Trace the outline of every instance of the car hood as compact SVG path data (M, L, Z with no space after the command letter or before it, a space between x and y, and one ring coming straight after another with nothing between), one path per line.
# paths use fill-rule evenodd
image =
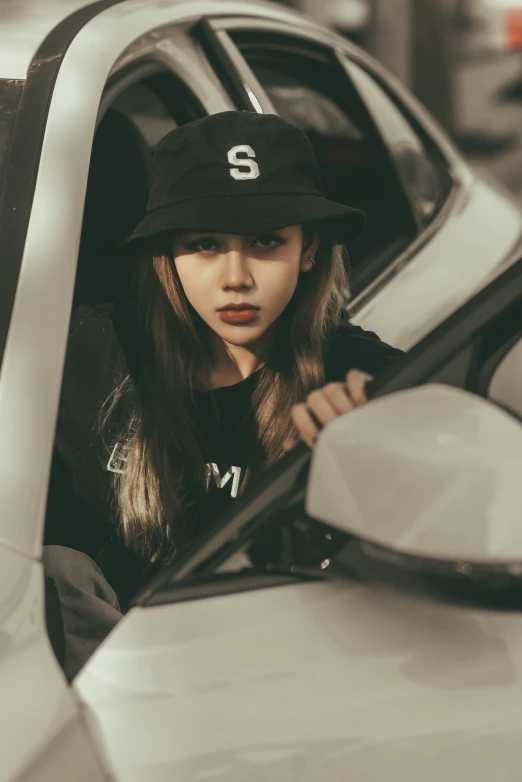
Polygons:
M91 731L112 766L117 780L197 780L223 777L229 782L304 781L391 778L407 782L472 779L476 782L516 782L522 761L522 615L451 606L389 587L346 581L306 583L156 607L132 609L90 660L73 683Z

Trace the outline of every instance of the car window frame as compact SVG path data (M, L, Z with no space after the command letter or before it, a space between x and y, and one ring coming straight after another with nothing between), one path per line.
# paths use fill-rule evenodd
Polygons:
M396 367L391 367L383 372L378 379L370 382L367 387L368 397L372 399L430 382L446 383L467 390L470 370L474 370L476 363L476 340L522 298L522 257L495 278L406 353ZM486 387L480 386L473 392L483 396Z
M448 161L433 140L418 123L415 117L388 88L384 82L348 56L339 54L341 60L357 90L366 104L369 112L373 116L373 109L370 102L366 97L364 89L358 85L356 79L351 73L351 68L358 68L370 79L391 103L426 151L428 160L435 170L438 181L448 188L443 201L439 206L431 219L425 223L418 223L420 235L426 230L451 196L451 192L454 186L454 178ZM410 194L405 184L405 193L415 213L415 208ZM390 148L390 154L398 170L395 153ZM442 166L445 166L443 174L439 171ZM388 146L387 140L382 133L384 142ZM379 125L378 119L374 119L375 123Z
M0 203L0 253L3 262L2 289L0 312L0 370L2 366L20 273L39 168L42 143L45 135L48 112L56 80L62 63L78 32L101 12L117 4L121 0L97 0L92 3L74 11L55 26L42 41L29 66L18 105L16 125L13 131L5 166Z
M221 21L210 17L203 17L192 29L191 33L194 43L199 46L238 110L253 111L257 113L276 113L273 105L257 79L231 38L227 29L221 25Z
M221 77L226 77L226 71L237 69L237 75L234 87L236 98L236 105L239 109L259 111L263 113L277 113L267 93L257 78L236 42L230 37L230 32L259 32L261 37L278 36L277 44L283 49L287 44L289 53L293 50L297 52L297 45L302 40L304 44L301 56L313 57L314 52L330 60L329 64L323 63L321 67L329 67L337 69L341 78L346 80L347 87L356 97L358 111L363 115L366 128L389 174L391 184L405 214L405 233L412 233L406 237L406 243L397 239L375 254L365 267L369 278L356 295L364 292L394 261L398 254L405 252L418 238L419 234L414 209L398 173L395 160L372 115L345 66L338 49L329 37L314 34L310 29L296 29L284 23L247 18L207 18L193 29L196 40L203 35L206 48L216 47L221 55L212 57L213 63ZM260 41L260 48L266 45L268 50L270 41ZM255 91L256 101L251 100Z
M125 67L110 75L101 98L96 124L95 133L106 112L112 107L116 100L128 90L139 84L143 84L156 97L177 124L181 115L177 108L173 105L178 98L180 92L185 92L184 97L188 97L192 103L191 109L197 109L192 113L206 116L208 112L194 91L179 74L163 62L145 56L134 61L132 65ZM168 76L174 88L173 93L168 95L162 94L153 82L157 76ZM185 121L190 121L191 117Z

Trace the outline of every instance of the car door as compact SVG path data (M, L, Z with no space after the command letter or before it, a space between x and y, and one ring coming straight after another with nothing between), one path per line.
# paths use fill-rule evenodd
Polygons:
M472 778L478 782L516 782L522 758L520 704L522 693L522 642L520 566L500 567L484 580L468 562L434 563L427 574L423 560L402 559L394 552L317 523L303 514L303 451L286 456L261 483L189 550L183 560L167 568L138 598L133 608L79 675L74 685L95 717L115 765L130 779L224 777L228 780L293 780L344 779L348 767L354 779L384 779L391 767L395 778L408 781ZM520 418L522 262L517 263L442 324L384 377L374 393L390 393L426 382L442 382L491 398ZM283 530L281 556L260 568L239 555L270 525ZM312 541L315 564L310 566L304 532L308 527L315 531ZM516 380L516 407L504 393L510 376ZM317 560L317 542L322 538L325 552L338 533L330 556ZM291 546L292 526L305 546ZM451 441L450 419L440 436ZM472 430L481 422L471 415L468 423Z
M76 695L67 683L55 657L63 643L51 591L46 592L41 558L47 491L71 303L103 301L115 280L112 272L103 266L127 225L144 205L150 151L160 136L172 128L201 114L230 109L233 105L212 70L187 38L175 4L146 4L129 14L125 2L111 7L95 3L91 17L82 10L80 21L74 16L41 47L31 67L10 145L3 188L2 237L2 315L0 393L0 508L0 681L1 763L0 778L35 782L46 779L67 779L92 782L113 778L102 749L87 729ZM116 185L111 175L117 170L121 178Z
M309 132L318 158L328 196L364 208L368 215L368 227L362 239L348 248L353 298L349 307L354 322L376 331L385 341L407 350L494 274L515 259L522 226L520 213L506 197L475 178L434 120L401 85L372 60L338 36L310 26L303 28L269 20L221 19L208 21L199 33L212 50L220 73L231 67L239 74L232 87L237 107L276 112Z

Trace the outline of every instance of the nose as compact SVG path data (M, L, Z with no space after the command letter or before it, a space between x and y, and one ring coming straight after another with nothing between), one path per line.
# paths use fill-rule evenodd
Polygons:
M240 250L231 250L224 256L222 274L222 285L223 289L241 290L242 289L250 289L254 283L249 265L248 259Z

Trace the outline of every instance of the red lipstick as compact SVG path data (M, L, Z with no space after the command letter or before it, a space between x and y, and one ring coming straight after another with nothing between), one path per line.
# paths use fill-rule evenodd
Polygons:
M258 315L259 308L249 304L239 304L229 303L218 310L218 314L221 320L230 324L242 324L250 322L256 319Z

